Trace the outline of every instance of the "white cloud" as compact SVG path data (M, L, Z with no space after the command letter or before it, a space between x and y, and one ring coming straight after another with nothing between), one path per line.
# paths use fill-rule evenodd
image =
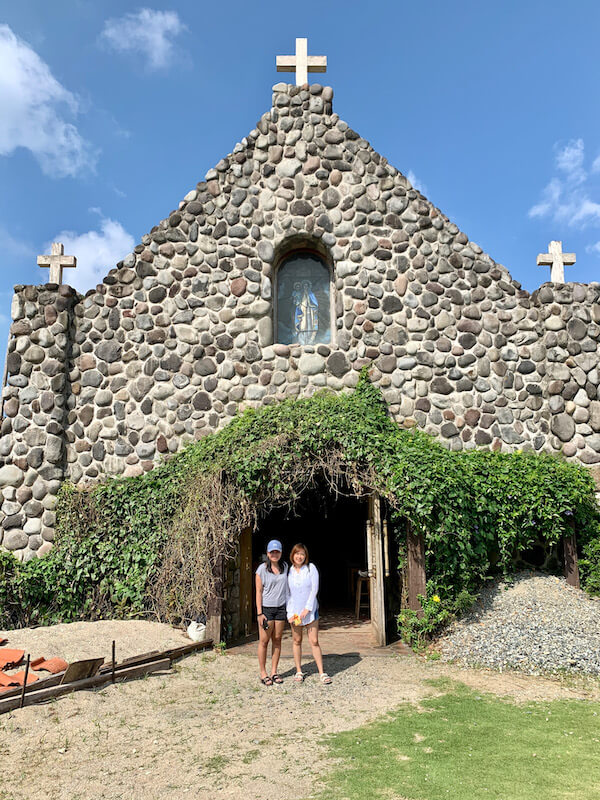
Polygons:
M556 147L555 164L562 175L553 177L543 190L540 202L531 207L528 213L531 218L551 218L555 223L576 228L583 228L591 224L600 224L600 204L590 198L590 193L594 187L591 184L588 172L584 169L585 152L583 139L575 139L560 147ZM600 156L592 165L592 172L600 170Z
M557 148L556 161L557 168L565 173L568 180L573 183L580 183L584 181L586 177L585 171L583 170L584 156L584 143L581 138L576 140L572 140L563 147Z
M165 69L173 62L175 54L174 39L187 29L175 11L161 11L143 8L134 13L130 13L118 18L112 18L106 21L100 39L116 52L141 55L146 61L147 68L151 70Z
M574 207L570 216L571 222L574 225L583 227L590 222L600 222L600 204L591 200L586 196L581 196L576 199Z
M119 222L102 216L100 223L100 231L92 230L82 234L78 234L72 231L61 231L52 240L64 243L64 254L77 256L77 267L72 270L66 270L64 274L64 281L83 293L100 283L109 271L133 249L135 243L133 238L123 227ZM50 252L50 243L46 243L44 252Z
M408 180L415 189L425 195L427 194L427 188L425 184L418 178L412 170L409 170L406 176Z
M586 252L598 255L600 255L600 241L599 241L595 243L587 246L586 248Z
M1 24L0 32L0 155L9 156L19 147L27 148L38 161L44 173L52 177L74 176L94 167L96 157L89 143L80 134L75 125L66 120L78 112L78 99L57 81L47 65L27 43L16 36L8 25Z
M553 209L559 205L562 190L562 186L559 179L553 178L547 185L542 192L542 197L541 201L529 210L529 217L544 217L551 213Z

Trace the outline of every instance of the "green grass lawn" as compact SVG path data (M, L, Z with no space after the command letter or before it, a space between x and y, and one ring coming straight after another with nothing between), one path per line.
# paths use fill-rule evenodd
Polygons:
M330 737L331 755L342 760L334 772L326 777L327 790L322 795L329 800L357 800L379 798L387 800L437 800L448 797L454 800L476 800L492 798L501 800L600 800L600 702L562 701L516 704L474 692L461 685L446 682L440 685L448 691L441 695L423 702L420 710L406 704L375 723Z

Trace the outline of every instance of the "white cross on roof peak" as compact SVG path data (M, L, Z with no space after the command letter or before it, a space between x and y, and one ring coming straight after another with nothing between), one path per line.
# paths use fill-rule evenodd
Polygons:
M307 38L296 38L296 52L295 56L276 56L276 67L278 72L296 72L296 85L303 85L308 83L308 72L318 72L322 73L326 72L327 64L327 56L308 56Z

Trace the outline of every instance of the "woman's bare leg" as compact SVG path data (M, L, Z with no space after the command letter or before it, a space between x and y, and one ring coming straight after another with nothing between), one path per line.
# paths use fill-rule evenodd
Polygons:
M281 645L283 632L285 624L284 620L275 620L273 633L271 641L272 641L272 671L270 675L277 674L281 651Z
M264 630L261 623L259 621L259 632L258 655L258 659L260 671L260 677L263 678L267 676L266 667L266 662L268 645L274 630L274 621L269 621L269 630Z
M293 652L294 660L297 672L302 672L301 666L302 648L302 628L299 626L292 625L291 625L293 640Z
M321 648L318 639L318 621L315 621L307 626L307 633L313 656L320 675L324 673L323 665L323 661Z

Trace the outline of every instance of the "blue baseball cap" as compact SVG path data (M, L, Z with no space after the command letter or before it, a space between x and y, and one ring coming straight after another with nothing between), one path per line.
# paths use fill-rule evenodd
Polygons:
M266 550L267 548L267 553L273 551L277 551L275 550L282 552L283 548L281 542L278 540L271 540L268 544Z

